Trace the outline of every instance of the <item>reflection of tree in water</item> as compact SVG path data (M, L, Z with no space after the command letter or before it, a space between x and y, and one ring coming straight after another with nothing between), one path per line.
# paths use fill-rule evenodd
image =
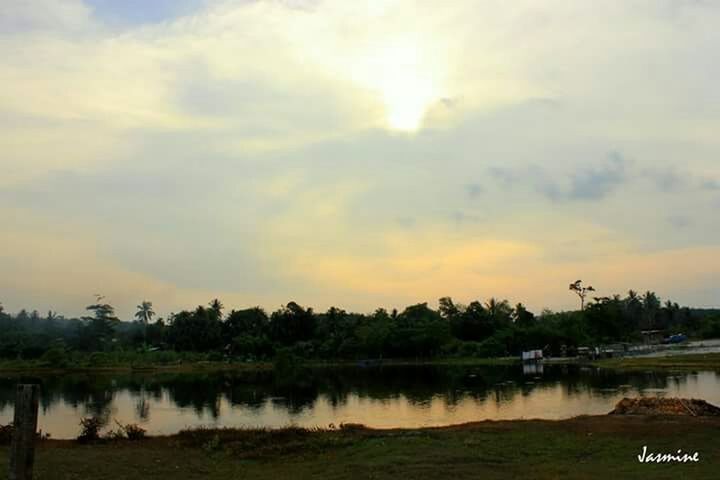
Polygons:
M295 415L314 406L320 395L334 408L342 407L353 397L378 401L390 401L404 398L413 405L426 405L441 397L449 409L469 399L479 403L492 402L499 404L510 402L518 395L530 395L538 389L562 387L563 394L569 397L591 394L599 397L616 395L620 385L629 385L642 393L654 389L680 388L697 379L691 375L668 375L662 372L622 372L575 365L546 365L541 375L524 375L521 365L505 366L407 366L351 367L332 369L301 369L286 375L263 372L188 374L173 373L136 375L72 375L35 378L0 378L0 408L13 408L16 385L19 381L41 383L41 407L46 414L61 401L86 415L109 417L116 392L128 392L133 400L137 417L145 421L149 420L152 400L161 401L166 395L176 407L191 408L199 415L209 414L216 420L220 414L220 403L224 399L235 408L261 410L272 397L274 406Z
M146 422L150 419L150 404L148 400L146 395L144 393L136 399L135 409L136 415L140 420Z
M277 371L273 379L273 404L281 406L287 409L290 414L299 414L305 409L313 406L319 395L319 391L317 382L318 378L310 369L301 368L288 372L282 373Z
M222 377L214 375L187 375L189 376L178 375L173 382L166 386L170 399L178 406L182 408L192 407L198 416L202 416L207 411L213 419L218 419L220 412L220 402L223 389L223 384Z

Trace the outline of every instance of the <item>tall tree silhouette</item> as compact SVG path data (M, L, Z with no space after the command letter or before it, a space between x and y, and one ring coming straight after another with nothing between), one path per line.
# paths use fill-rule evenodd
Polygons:
M143 334L144 342L144 348L147 349L147 326L150 321L155 314L152 302L145 300L141 302L141 304L136 307L137 309L135 316L143 325L144 330Z
M596 290L591 286L586 287L582 285L582 280L577 280L569 285L569 290L573 291L579 296L581 304L581 310L584 310L585 302L586 297L589 292L593 292Z

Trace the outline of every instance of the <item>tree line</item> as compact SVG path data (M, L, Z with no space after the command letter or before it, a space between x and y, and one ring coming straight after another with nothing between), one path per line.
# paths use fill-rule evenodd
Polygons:
M66 318L52 311L43 316L36 311L23 310L13 315L5 312L0 303L0 358L35 359L52 352L176 351L204 353L215 359L267 360L282 350L304 358L327 359L390 358L428 358L446 356L494 357L519 354L522 350L542 348L552 355L571 354L577 347L616 342L635 342L641 340L643 330L661 330L667 334L680 332L702 338L720 337L720 310L692 309L667 300L664 304L653 291L641 295L631 290L626 296L596 297L586 304L585 293L593 287L582 287L576 281L570 289L581 293L581 310L560 312L546 310L536 315L520 303L513 306L506 300L473 301L465 305L446 297L440 299L436 310L423 303L410 306L401 311L380 308L369 314L348 312L335 306L322 313L291 302L268 314L263 308L256 307L226 312L221 301L215 299L208 304L169 315L166 319L156 318L152 302L140 302L133 321L120 321L113 306L101 295L86 307L87 315L80 318Z

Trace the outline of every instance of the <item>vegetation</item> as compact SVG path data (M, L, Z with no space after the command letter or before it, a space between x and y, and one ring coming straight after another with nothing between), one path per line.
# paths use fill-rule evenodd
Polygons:
M641 370L654 369L689 370L699 370L716 369L720 368L720 353L707 353L703 354L697 354L677 355L662 357L619 358L599 360L593 363L599 366L608 368L625 369L637 369Z
M334 307L321 314L292 301L268 315L260 306L226 313L220 300L156 320L152 302L144 301L138 305L133 321L119 321L112 305L99 295L87 308L88 316L67 319L53 312L44 315L23 310L13 316L0 310L0 355L6 369L15 365L61 368L130 366L171 365L185 362L237 360L249 362L272 361L278 354L318 362L379 358L411 359L464 358L491 358L518 355L521 350L542 348L550 355L572 355L578 346L591 346L610 342L639 340L641 330L656 329L671 333L681 332L703 338L720 337L720 311L691 309L669 301L663 304L652 291L640 296L632 290L624 297L596 297L590 302L585 301L586 294L595 290L577 281L569 288L581 298L581 310L555 313L547 310L536 316L520 303L513 307L505 300L472 301L467 305L458 304L448 297L441 298L437 310L425 303L409 306L402 311L379 309L370 314L353 313Z
M186 431L174 436L151 438L142 442L118 441L86 445L71 441L43 441L38 444L35 469L37 478L108 480L130 478L164 479L169 478L187 479L268 478L390 479L401 478L426 479L444 478L471 479L521 478L548 479L560 478L579 479L597 478L599 472L610 478L636 479L717 478L716 458L720 455L720 441L717 435L720 419L707 417L665 417L597 416L558 421L517 421L485 422L443 428L372 430L353 425L311 430L294 427L277 430L255 430L207 429ZM699 451L700 462L691 464L642 464L636 460L645 445L654 452ZM0 446L0 465L5 464L9 448Z

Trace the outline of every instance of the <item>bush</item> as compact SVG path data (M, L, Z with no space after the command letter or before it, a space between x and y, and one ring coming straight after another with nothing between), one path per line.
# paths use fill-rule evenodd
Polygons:
M275 372L282 375L288 375L297 373L302 367L303 363L303 359L295 354L293 350L288 348L284 348L278 350L274 359L273 364Z
M219 362L224 360L224 357L222 353L217 351L213 351L208 354L207 359L209 361L215 362Z
M77 439L79 441L83 443L88 443L97 441L101 438L99 433L104 423L99 417L87 417L80 420L81 432Z
M7 425L0 425L0 445L9 445L11 442L14 428L12 423Z
M461 343L459 350L460 356L465 357L471 357L478 356L480 351L480 342L473 342L467 341Z
M106 438L113 440L121 440L126 439L132 441L138 441L146 438L146 430L136 424L126 424L124 425L115 420L116 425L118 426L118 430L111 430L106 434Z
M88 360L91 366L100 366L109 365L111 362L109 355L103 352L92 352L89 357Z
M706 320L700 332L701 338L705 339L720 338L720 318L711 318Z
M136 424L128 424L123 427L126 436L128 440L134 441L143 440L146 436L146 430Z
M67 366L68 362L68 357L66 353L64 348L59 347L55 347L48 350L41 356L40 360L43 365L54 367L63 367Z
M505 345L496 338L494 337L490 337L479 343L477 347L477 355L484 358L497 357L503 356L505 353Z

